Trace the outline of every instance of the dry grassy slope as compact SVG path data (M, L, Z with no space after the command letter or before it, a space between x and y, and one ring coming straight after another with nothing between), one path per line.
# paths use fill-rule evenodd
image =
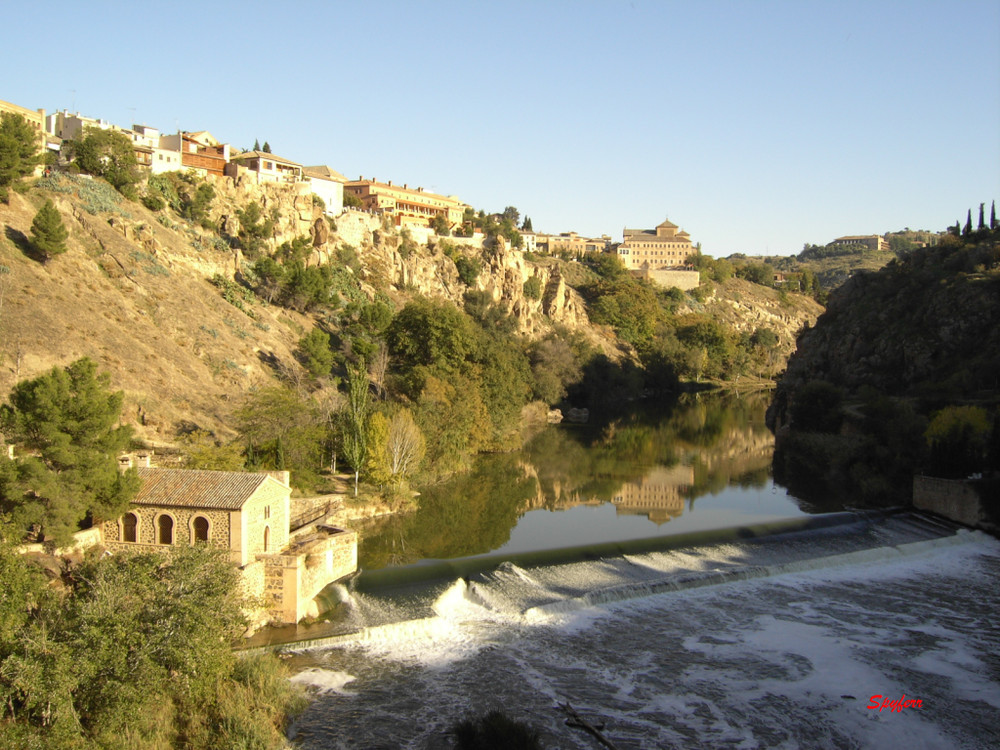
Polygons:
M69 195L51 194L70 232L69 251L44 265L26 256L17 245L18 233L28 234L35 211L48 195L33 191L26 196L14 195L10 206L0 205L0 263L11 270L0 279L5 288L0 313L0 398L4 399L14 383L87 355L111 375L113 386L126 392L124 419L135 426L138 436L156 445L174 440L178 427L189 423L227 436L230 413L250 386L274 379L268 359L294 366L292 351L298 338L311 324L306 318L287 311L256 305L257 322L227 302L207 279L216 271L232 270L231 254L214 250L196 251L187 236L162 226L141 205L126 204L132 218L123 222L130 227L146 224L145 244L110 226L108 215L90 216Z
M709 313L717 321L738 331L752 334L757 328L769 328L779 336L778 355L774 362L776 372L783 370L786 360L796 348L796 334L806 324L812 326L825 308L810 297L798 294L781 295L777 290L755 284L739 278L731 278L723 284L714 284L714 294L705 299L704 305L692 311Z

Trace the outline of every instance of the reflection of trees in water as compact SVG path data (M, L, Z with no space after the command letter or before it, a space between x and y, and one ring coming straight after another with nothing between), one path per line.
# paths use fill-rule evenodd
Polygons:
M443 559L481 554L501 546L507 541L518 519L537 492L535 479L526 474L516 454L506 454L481 457L472 471L423 491L419 499L419 508L416 513L393 517L377 527L362 530L361 567L372 568L413 562L423 559Z
M763 487L769 478L773 438L763 422L769 394L712 392L682 396L676 403L640 404L620 418L597 425L552 427L541 432L519 453L479 457L473 471L422 491L417 513L387 519L362 530L361 566L371 568L426 559L443 559L487 553L504 545L521 515L534 508L565 509L583 504L624 503L623 487L643 488L635 492L648 494L657 477L671 477L671 490L691 502L701 495L718 492L728 486Z

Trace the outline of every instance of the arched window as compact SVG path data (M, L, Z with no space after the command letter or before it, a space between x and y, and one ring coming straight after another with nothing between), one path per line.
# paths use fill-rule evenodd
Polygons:
M202 516L196 516L193 521L193 533L195 542L207 542L209 538L209 523L208 519Z
M173 518L167 515L161 515L158 520L158 543L164 545L169 545L173 544L173 535L174 523Z
M269 527L265 526L264 530L263 539L263 548L264 552L267 552L269 548Z
M122 521L123 529L123 541L134 543L138 542L138 518L135 513L130 512L125 514Z

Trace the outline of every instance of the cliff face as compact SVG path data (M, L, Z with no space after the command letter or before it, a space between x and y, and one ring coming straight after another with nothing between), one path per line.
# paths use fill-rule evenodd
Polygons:
M58 190L13 194L10 205L0 204L0 383L0 401L15 383L88 355L111 375L113 386L126 392L123 418L135 426L138 436L153 445L172 441L179 429L196 427L231 436L232 412L251 387L273 382L277 372L302 376L294 351L299 338L315 324L309 316L265 303L239 286L228 302L210 279L217 275L235 280L247 259L220 236L182 221L168 212L152 213L139 204L128 202L98 181L63 178ZM228 237L239 234L237 210L256 200L276 221L269 248L305 235L313 240L308 264L331 262L345 244L354 246L360 259L359 281L370 296L384 292L399 306L415 294L443 297L461 306L468 287L460 281L454 261L441 250L440 243L404 245L403 238L372 215L349 211L329 223L309 197L285 186L217 180L210 217ZM520 253L502 245L485 254L479 246L456 250L481 259L483 270L473 285L516 318L523 334L542 335L555 321L593 335L581 298L559 278L558 269L530 264ZM27 241L35 213L46 197L52 197L70 234L67 252L44 264L32 257ZM526 299L522 285L531 275L540 275L545 292L541 300ZM100 186L98 202L90 194Z
M1000 247L996 237L985 236L963 244L955 240L914 253L904 260L892 262L879 272L857 274L832 294L826 311L818 320L815 327L803 333L776 392L769 419L773 428L788 423L788 408L799 388L813 380L825 380L852 395L864 386L889 396L918 396L932 398L973 397L980 391L997 391L1000 362Z

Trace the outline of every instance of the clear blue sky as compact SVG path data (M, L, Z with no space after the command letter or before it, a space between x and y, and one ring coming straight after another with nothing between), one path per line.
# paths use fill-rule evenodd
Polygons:
M823 244L839 236L909 228L939 230L1000 196L1000 4L996 0L939 2L763 1L448 2L120 3L71 1L44 4L8 3L0 14L0 99L50 111L65 108L125 126L137 121L167 131L204 129L240 148L268 140L275 153L306 164L327 164L352 179L362 175L455 195L479 209L498 211L511 204L532 218L536 231L621 236L623 227L649 228L669 216L711 255L797 253L805 242Z

